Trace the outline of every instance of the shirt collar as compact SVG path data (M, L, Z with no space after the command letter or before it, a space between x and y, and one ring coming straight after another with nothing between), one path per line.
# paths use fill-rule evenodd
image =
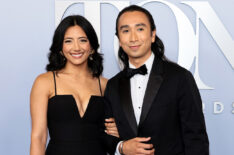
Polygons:
M151 71L154 59L154 57L155 57L153 52L152 51L150 57L146 60L144 64L145 64L147 69L148 75ZM136 67L134 65L130 63L130 60L129 62L129 68L134 68L135 70Z

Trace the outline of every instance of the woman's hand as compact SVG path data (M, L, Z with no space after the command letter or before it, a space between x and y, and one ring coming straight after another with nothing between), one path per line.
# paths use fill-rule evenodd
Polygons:
M118 137L119 139L119 133L116 125L115 120L114 118L109 118L104 120L106 121L105 124L106 130L105 131L106 133L112 136Z

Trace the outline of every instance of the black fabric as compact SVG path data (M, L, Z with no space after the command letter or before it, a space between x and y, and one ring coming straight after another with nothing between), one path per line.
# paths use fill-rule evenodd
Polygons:
M91 96L86 110L82 118L79 113L78 107L74 98L72 95L58 95L58 94L49 99L48 104L48 108L47 117L50 140L46 150L46 155L106 155L108 151L111 155L114 152L118 142L118 138L107 135L104 131L105 128L104 123L105 118L111 117L111 112L109 111L109 107L102 96ZM55 85L56 88L56 82Z
M128 121L128 122L130 125L135 136L137 135L137 124L136 120L132 103L131 97L128 96L131 96L130 81L131 80L127 78L123 78L121 79L120 79L119 83L119 87L121 87L121 89L119 89L119 93L121 97L119 98L120 102L120 105L118 106L122 106L124 112Z
M136 69L128 68L126 68L125 75L126 73L126 77L130 78L137 74L139 74L143 75L147 74L147 69L145 64L140 67Z
M56 77L54 70L53 72L54 83L55 95L57 95L56 80L56 78L55 75Z
M202 110L202 103L200 95L194 79L191 73L185 69L173 63L156 59L154 61L149 78L145 94L143 101L143 105L139 125L135 125L135 121L132 104L129 79L126 78L124 70L108 81L106 88L105 95L106 100L109 102L118 128L119 134L121 139L126 140L137 137L151 137L150 143L152 144L155 149L155 154L160 155L209 155L209 143L204 120L204 116Z

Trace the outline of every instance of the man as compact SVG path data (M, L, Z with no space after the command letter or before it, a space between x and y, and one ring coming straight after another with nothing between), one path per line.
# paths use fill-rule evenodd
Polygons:
M209 145L202 108L201 98L197 86L191 73L178 65L167 60L164 55L164 48L163 44L156 34L156 28L151 14L146 9L133 5L122 10L117 17L116 26L116 34L119 39L119 57L122 61L125 69L108 81L105 93L105 97L111 106L118 129L120 137L123 141L119 142L116 149L116 154L145 154L168 155L209 155ZM111 126L106 123L107 129L111 130Z

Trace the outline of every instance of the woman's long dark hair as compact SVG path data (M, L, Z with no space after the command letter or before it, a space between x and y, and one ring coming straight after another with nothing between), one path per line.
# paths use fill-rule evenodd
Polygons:
M65 67L66 62L67 60L66 59L61 53L63 46L64 36L66 31L69 27L77 25L81 27L85 33L87 37L94 52L92 55L93 60L88 59L88 67L91 71L94 77L98 77L102 74L103 68L103 59L101 54L96 51L99 47L98 39L96 33L94 29L88 20L83 17L79 15L72 15L74 16L69 16L63 19L60 23L55 31L52 44L50 48L50 52L48 56L49 60L49 64L47 64L46 69L48 71L57 71Z
M115 33L118 38L118 25L120 16L126 12L130 12L137 11L144 13L147 17L150 23L151 30L152 32L157 29L156 28L152 15L151 16L150 12L143 8L136 5L130 5L122 10L118 15L117 19L116 20L116 33ZM157 35L155 37L155 42L151 44L151 49L153 53L154 53L156 57L163 60L167 60L167 59L164 54L164 45L163 43ZM120 59L123 63L124 64L124 68L128 66L128 56L120 46L119 48L118 55Z

